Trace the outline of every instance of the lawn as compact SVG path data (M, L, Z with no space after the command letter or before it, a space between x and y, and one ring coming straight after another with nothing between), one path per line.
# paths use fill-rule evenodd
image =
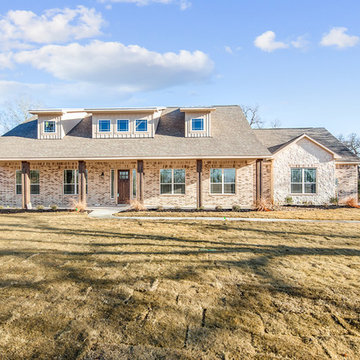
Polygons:
M0 216L0 359L265 359L360 359L360 224L236 223L217 222L109 220L89 219L86 214L66 213L21 213Z

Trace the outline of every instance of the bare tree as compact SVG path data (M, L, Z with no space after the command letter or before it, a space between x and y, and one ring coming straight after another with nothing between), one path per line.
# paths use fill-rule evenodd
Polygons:
M250 106L244 105L241 106L241 107L245 116L251 127L256 128L262 128L264 124L264 122L261 118L259 114L259 105Z
M342 134L338 136L338 139L352 151L355 155L360 156L360 137L356 133L352 133L345 137L343 134L342 136Z
M275 119L270 122L270 126L273 128L280 128L281 126L281 121L279 119Z
M41 105L37 102L32 100L26 97L19 97L12 100L5 102L0 112L0 132L4 133L10 130L15 127L19 124L30 119L32 116L29 112L30 108L35 108Z

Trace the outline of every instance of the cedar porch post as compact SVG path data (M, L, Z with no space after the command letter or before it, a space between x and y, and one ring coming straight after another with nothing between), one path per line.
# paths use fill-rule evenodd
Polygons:
M86 165L85 161L80 161L78 162L79 180L79 201L85 204L86 204Z
M201 208L202 206L202 171L203 161L201 160L197 160L197 171L198 175L197 184L197 208Z
M259 159L257 160L256 161L256 201L257 203L261 201L263 197L263 191L262 172L263 159Z
M144 167L143 160L138 160L137 163L137 170L139 182L138 193L138 197L140 202L143 203L144 199L144 178L143 180L144 172Z
M30 163L23 160L22 164L21 173L22 194L22 208L25 209L31 209L31 205L30 190Z

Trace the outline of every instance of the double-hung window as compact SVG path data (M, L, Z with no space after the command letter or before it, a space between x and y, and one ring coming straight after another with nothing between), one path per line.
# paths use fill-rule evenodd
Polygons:
M98 122L99 132L110 132L110 125L111 121L109 120L99 120Z
M40 174L39 170L30 170L30 194L34 194L35 195L40 194ZM17 171L16 172L16 194L20 195L21 193L22 195L22 182L21 171L19 170Z
M210 194L235 194L235 184L236 172L235 168L228 168L224 169L210 169Z
M141 119L140 120L136 120L135 126L135 130L138 132L146 132L147 130L148 125L147 120Z
M191 130L194 131L203 131L204 129L204 119L202 118L193 118L191 121Z
M44 124L44 132L47 133L55 133L56 131L56 122L54 121L45 121Z
M70 170L64 170L64 177L63 190L65 195L77 195L79 192L79 174L78 170L72 169ZM87 174L87 169L85 173L86 189L86 193L88 193Z
M170 195L185 194L185 169L160 169L160 193L164 195Z
M128 132L129 130L129 120L125 119L121 119L117 120L117 131L120 132Z
M317 176L315 168L291 168L291 194L316 194L316 184Z

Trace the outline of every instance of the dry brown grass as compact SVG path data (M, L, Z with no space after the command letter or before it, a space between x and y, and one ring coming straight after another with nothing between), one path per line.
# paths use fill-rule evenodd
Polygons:
M249 211L245 212L229 211L214 212L198 211L191 212L171 211L160 212L154 211L146 211L134 212L128 211L115 214L118 216L149 216L160 217L164 216L177 217L217 217L222 218L226 217L251 218L299 219L330 220L360 220L360 209L352 208L330 208L326 209L310 208L302 209L289 207L284 209L264 212L262 211Z
M88 218L86 214L66 213L25 214L0 215L0 359L264 359L358 359L360 352L360 224L333 224L182 222L98 220Z
M352 208L360 208L358 200L354 198L351 198L347 200L346 205Z
M75 210L77 212L85 212L86 208L87 208L87 206L86 202L77 200L74 199L72 205L73 210Z
M130 204L132 210L137 211L141 211L146 210L145 206L139 201L137 200L132 200Z

